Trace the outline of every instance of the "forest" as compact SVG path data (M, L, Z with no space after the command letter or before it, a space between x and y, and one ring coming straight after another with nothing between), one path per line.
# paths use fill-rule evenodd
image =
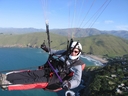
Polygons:
M128 54L125 54L127 55L112 57L114 58L107 57L108 61L108 63L105 63L107 64L101 67L96 67L92 69L91 67L88 67L84 70L82 79L84 80L84 84L82 85L86 86L81 90L80 91L80 96L128 96Z

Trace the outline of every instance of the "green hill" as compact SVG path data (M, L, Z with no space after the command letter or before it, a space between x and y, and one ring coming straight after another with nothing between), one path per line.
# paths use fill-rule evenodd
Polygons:
M87 53L91 53L90 52L97 55L106 55L104 54L113 55L120 55L127 54L128 52L128 40L127 40L117 37L110 35L96 35L94 36L85 37L77 38L73 39L75 40L79 40L80 42L83 46L83 52ZM47 40L47 36L46 33L42 32L34 33L32 33L16 35L10 34L11 35L0 34L0 47L25 47L29 46L36 47L40 47L44 40ZM51 39L51 48L56 49L66 49L66 46L68 37L55 34L51 33L50 35Z
M3 34L0 34L0 46L3 47L11 47L15 46L13 47L18 46L25 47L30 46L35 47L33 46L40 47L40 45L44 42L42 41L47 40L47 36L46 33L42 32L40 32L36 33L38 32L34 33L21 34L15 35L17 34L7 34L9 35L5 34L7 35ZM55 41L52 43L51 44L52 47L56 45L58 45L67 40L66 37L55 34L52 34L51 32L50 36L51 34L50 38L51 36L51 41Z
M81 38L79 39L83 46L84 51L86 52L90 52L97 55L101 54L103 55L107 54L112 55L120 55L127 54L128 52L128 40L123 39L115 36L109 35L96 35L94 36L87 37L85 38Z

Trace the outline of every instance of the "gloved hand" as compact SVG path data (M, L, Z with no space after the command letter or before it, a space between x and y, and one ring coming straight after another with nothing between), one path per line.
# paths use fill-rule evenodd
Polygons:
M41 50L42 48L45 52L49 52L49 50L47 46L43 44L41 46Z
M71 85L67 80L65 80L62 85L62 88L66 90L70 89Z

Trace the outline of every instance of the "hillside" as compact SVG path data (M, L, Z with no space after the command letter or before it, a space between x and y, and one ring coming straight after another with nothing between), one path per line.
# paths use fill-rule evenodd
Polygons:
M92 53L98 55L103 55L107 54L112 55L120 55L127 54L128 52L128 40L127 40L117 37L110 35L96 35L94 36L85 37L77 38L73 39L75 40L79 40L83 46L83 52L88 53ZM40 47L44 40L48 40L47 39L46 33L40 32L35 32L37 33L32 33L16 35L10 35L0 34L0 47L31 47ZM66 49L67 43L67 37L56 34L51 33L50 35L51 37L51 48L56 49Z
M33 46L37 47L41 47L39 46L44 42L42 41L47 40L47 36L46 33L42 32L37 32L35 33L21 34L13 35L15 34L5 34L7 35L3 34L0 34L0 46L3 47L14 47L12 46L16 47L14 46L25 47L30 46L35 47ZM66 41L66 38L63 36L58 35L54 34L51 33L51 41L55 40L54 41L54 44L58 45L62 43L64 41ZM52 48L54 46L52 42L51 44Z
M107 62L106 66L102 67L86 67L83 73L82 78L83 82L83 86L86 86L81 90L79 91L80 95L81 96L128 96L128 81L127 83L128 79L128 55L124 55L126 56L119 57L109 58L108 60L108 64Z
M89 52L90 54L90 52L94 54L98 54L96 55L100 54L105 55L105 54L116 55L120 55L127 54L128 52L128 40L123 39L115 36L109 35L96 35L94 36L86 37L86 38L84 37L79 39L79 40L83 45L83 47L84 51L88 53Z

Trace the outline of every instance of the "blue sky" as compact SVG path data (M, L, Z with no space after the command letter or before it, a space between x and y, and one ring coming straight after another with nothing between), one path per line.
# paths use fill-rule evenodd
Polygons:
M9 27L18 28L32 28L30 27L41 29L45 29L45 20L48 20L49 22L50 29L73 28L77 27L78 28L95 28L101 30L128 30L128 0L0 0L0 27L5 28L11 28Z

